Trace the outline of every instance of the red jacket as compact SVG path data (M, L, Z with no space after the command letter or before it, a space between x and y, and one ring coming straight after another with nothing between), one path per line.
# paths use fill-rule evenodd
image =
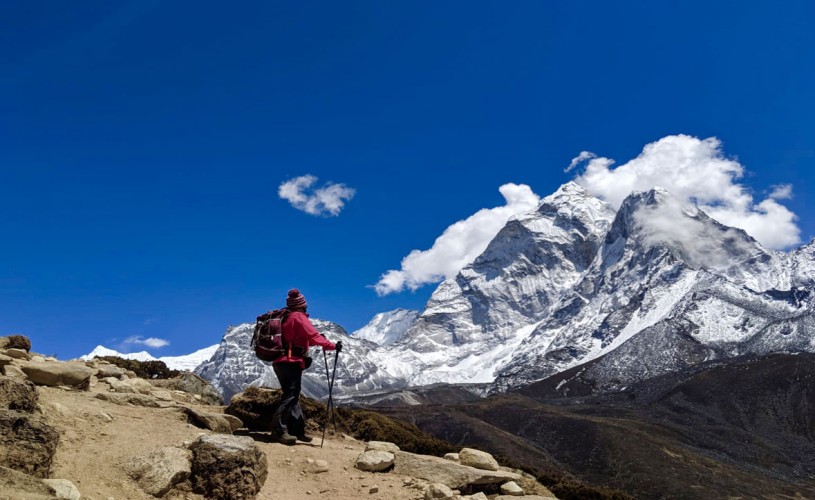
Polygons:
M311 346L321 346L326 350L333 350L337 347L316 330L309 320L306 313L298 311L294 311L289 314L282 326L283 330L283 337L284 345L289 344L303 348L303 352L307 352ZM305 369L305 363L304 356L299 356L292 352L274 361L273 364L282 363L299 363L302 369Z

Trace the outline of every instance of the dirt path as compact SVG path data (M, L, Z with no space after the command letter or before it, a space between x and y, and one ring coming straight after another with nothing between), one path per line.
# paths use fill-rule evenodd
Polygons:
M166 446L182 446L209 432L188 424L184 415L177 407L153 408L117 405L94 398L95 393L106 388L101 384L87 392L73 391L44 387L39 388L41 405L50 423L58 428L62 437L55 458L52 477L71 480L87 500L145 500L155 498L143 492L126 474L119 465L130 458L152 452ZM392 474L363 472L354 467L355 459L364 449L364 443L340 436L328 436L323 448L319 448L320 434L315 435L315 442L291 447L269 442L267 435L252 433L252 437L267 455L269 470L268 478L257 498L265 500L289 500L314 498L353 499L368 498L372 499L417 500L424 497L420 491L404 485L404 477ZM318 459L328 462L328 472L317 473L313 470ZM190 493L179 493L168 497L176 499L199 499L203 497ZM201 406L211 412L214 408Z

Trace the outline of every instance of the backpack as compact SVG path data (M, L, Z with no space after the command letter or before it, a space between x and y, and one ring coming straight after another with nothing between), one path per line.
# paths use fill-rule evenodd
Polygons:
M289 313L288 309L284 308L270 311L257 317L254 333L250 344L258 358L263 361L274 361L287 354L298 356L304 356L306 353L304 348L299 346L293 346L285 342L283 334L283 324L287 318Z
M259 316L257 318L251 345L254 350L257 357L264 361L273 361L283 356L287 353L287 348L284 344L283 339L283 323L287 317L289 312L286 308L270 311Z

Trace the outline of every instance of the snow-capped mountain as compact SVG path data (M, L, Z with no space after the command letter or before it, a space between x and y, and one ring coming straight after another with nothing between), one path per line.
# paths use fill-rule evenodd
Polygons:
M343 339L345 345L337 377L337 394L444 383L492 383L496 390L512 389L586 363L597 388L614 390L632 382L707 360L780 351L815 352L814 322L815 241L788 254L765 249L742 230L725 226L695 208L684 206L668 193L658 189L630 195L617 211L576 184L568 182L531 212L511 219L473 263L438 286L420 315L411 320L406 312L383 313L354 335ZM250 353L251 324L229 329L215 357L197 371L229 395L250 384L277 385L273 373ZM304 391L318 397L325 392L324 367L311 367ZM325 322L323 328L345 331Z
M150 361L157 360L162 361L166 364L168 368L175 370L186 370L193 371L199 365L205 361L209 360L219 347L219 343L199 350L187 355L177 356L167 356L157 358L145 351L133 353L120 353L114 350L106 348L100 345L88 354L80 357L83 360L89 360L96 357L113 356L128 359L142 361Z
M367 340L381 346L389 346L401 340L407 331L416 321L419 315L419 311L400 309L375 315L373 319L363 327L353 333L352 336L357 339Z
M200 365L194 372L213 384L227 401L236 393L248 386L280 387L270 364L257 358L250 346L254 328L253 322L227 328L219 347L210 360ZM402 387L403 381L382 370L371 358L370 354L379 348L375 343L349 336L343 328L335 323L312 318L311 323L332 342L342 340L343 346L335 377L335 391L339 394L350 392L365 392L376 389ZM330 373L334 366L334 352L329 352L324 356L320 348L313 348L310 353L313 358L313 365L303 374L302 387L303 393L311 397L322 398L328 394L327 368Z

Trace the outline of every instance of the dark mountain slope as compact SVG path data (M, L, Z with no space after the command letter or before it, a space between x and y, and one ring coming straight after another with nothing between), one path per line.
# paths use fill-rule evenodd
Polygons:
M475 444L544 472L562 467L586 482L620 489L640 498L726 498L734 495L746 498L815 498L815 354L771 356L714 363L640 383L617 395L551 399L552 383L545 381L526 388L523 394L498 395L475 403L377 409L415 424L427 432L452 442Z

